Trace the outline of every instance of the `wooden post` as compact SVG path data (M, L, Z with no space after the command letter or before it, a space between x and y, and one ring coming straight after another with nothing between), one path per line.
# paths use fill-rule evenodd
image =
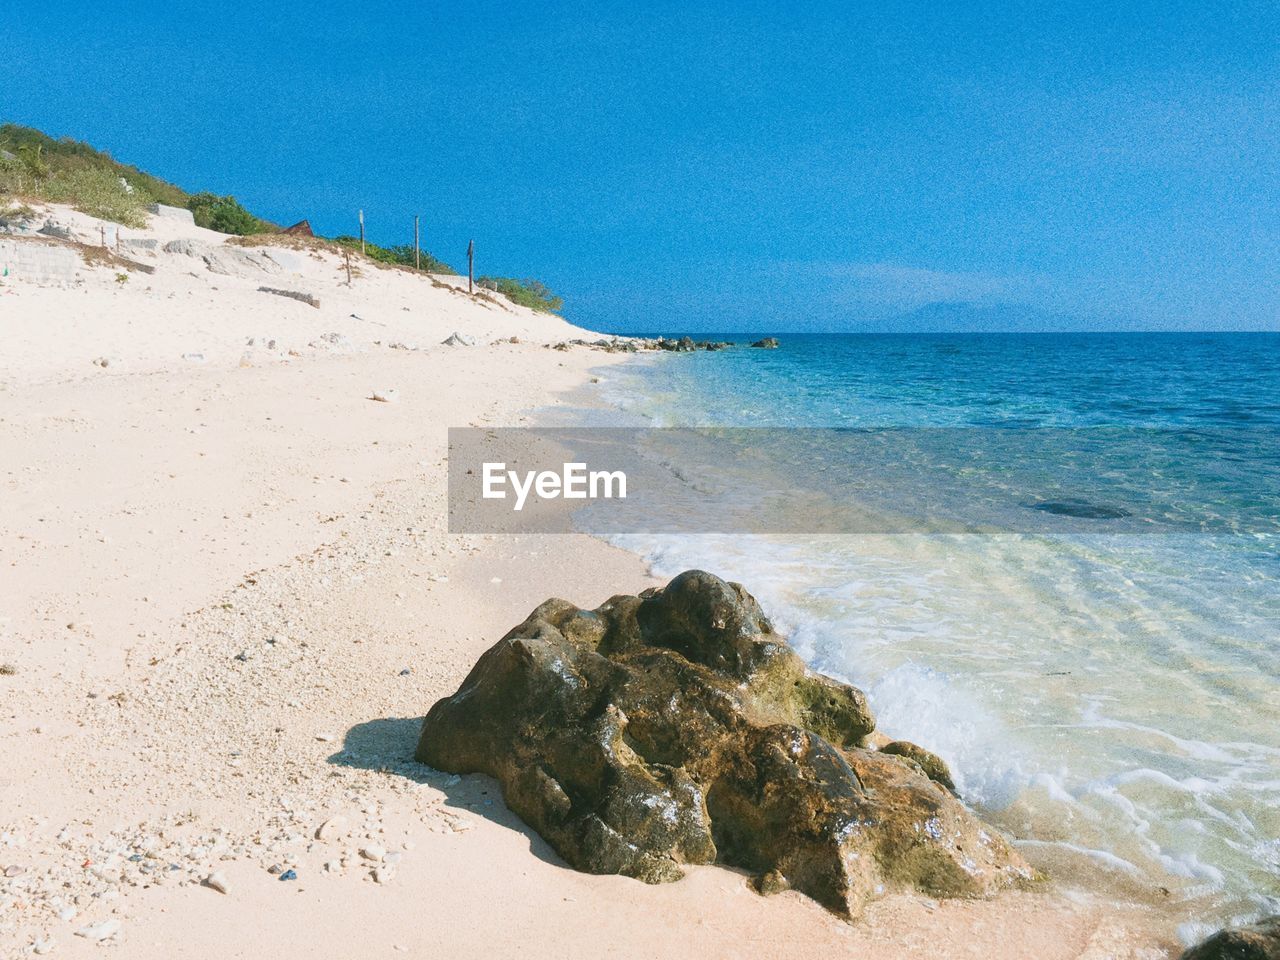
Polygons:
M468 246L467 254L468 258L468 292L473 294L474 280L474 240L470 240Z
M365 255L365 226L363 209L358 211L359 225L359 231L362 255Z
M344 249L344 255L347 277L347 285L351 287L352 281L352 277L350 257L350 251Z
M107 245L105 239L105 225L100 222L100 244L102 248L106 249Z
M415 263L415 269L420 270L420 245L419 241L420 237L420 217L415 214L414 223L414 241Z

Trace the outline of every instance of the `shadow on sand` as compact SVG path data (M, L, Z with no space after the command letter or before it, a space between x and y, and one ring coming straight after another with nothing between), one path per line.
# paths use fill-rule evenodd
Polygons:
M348 730L341 749L326 759L335 766L378 772L391 776L399 776L418 784L430 785L445 794L445 807L486 819L521 834L528 840L530 851L539 858L554 865L570 869L545 841L505 805L498 782L485 775L473 774L460 777L436 770L413 759L422 725L422 718L400 718L390 717L359 723Z

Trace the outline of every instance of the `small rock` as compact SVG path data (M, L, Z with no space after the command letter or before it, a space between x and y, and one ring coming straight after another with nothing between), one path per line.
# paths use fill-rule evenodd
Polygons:
M279 881L292 881L297 879L297 872L293 869L288 869L279 875Z
M381 866L375 868L372 872L372 878L375 883L382 884L388 883L393 879L395 871L389 866Z
M397 402L398 398L398 391L392 387L387 389L376 389L372 391L370 399L378 402L389 403Z
M86 926L75 931L75 935L91 941L101 942L116 936L122 929L121 921L114 919L108 919L98 923Z
M385 848L380 845L375 844L371 844L360 848L360 854L367 859L377 862L382 861L386 856L387 852Z
M444 345L453 347L458 346L475 346L476 342L475 338L459 332L455 332L441 343Z
M332 742L335 738L333 734L325 732L316 735L316 740L322 742Z
M229 886L225 876L222 872L218 871L211 874L203 881L204 885L224 895L229 893Z
M23 867L16 865L10 865L5 870L3 875L7 878L13 878L23 874Z
M18 669L16 665L11 663L0 664L0 676L13 676L18 673Z
M205 362L205 356L201 353L186 353L182 355L182 359L188 361L188 362L201 363Z

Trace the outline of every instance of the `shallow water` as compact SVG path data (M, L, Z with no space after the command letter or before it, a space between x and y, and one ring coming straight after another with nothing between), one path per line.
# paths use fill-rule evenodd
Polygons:
M611 399L645 422L661 426L938 427L1017 431L1122 427L1130 440L1103 448L1108 462L1049 461L1058 497L1036 500L1046 467L1036 443L1000 444L1001 462L955 474L950 506L965 503L965 490L1000 490L1016 508L1105 518L1159 506L1178 521L1153 534L764 536L629 535L618 540L648 558L662 575L697 565L740 581L756 594L813 666L866 688L884 730L935 749L952 765L964 797L1019 839L1028 857L1060 876L1112 890L1117 896L1163 904L1186 921L1185 938L1224 921L1280 910L1280 538L1275 531L1280 515L1280 335L1006 335L789 337L778 351L747 349L666 357L612 372ZM855 464L864 496L927 501L938 485L936 473L902 470L888 461ZM1093 503L1102 478L1115 473L1129 502ZM1208 457L1187 454L1203 443L1216 443ZM1131 489L1133 476L1150 478L1144 490Z

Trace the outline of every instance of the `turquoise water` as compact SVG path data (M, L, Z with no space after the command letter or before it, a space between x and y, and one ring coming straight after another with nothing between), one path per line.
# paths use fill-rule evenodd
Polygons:
M745 349L654 358L609 374L612 400L657 426L944 427L1007 431L1123 427L1137 439L1107 449L1114 463L1050 463L1066 489L1086 496L1100 475L1145 476L1180 516L1213 516L1216 533L1093 535L636 536L617 538L667 575L697 565L742 582L762 600L813 666L866 688L884 730L934 748L952 764L964 797L1018 839L1027 857L1064 881L1168 908L1188 939L1221 922L1280 910L1280 534L1280 335L1145 335L791 336L775 351ZM876 500L927 500L931 473L851 463ZM1022 478L1046 471L1037 443L1000 444L1006 462L982 471L987 489L996 476L1017 502ZM1213 456L1186 457L1188 444L1212 444Z

